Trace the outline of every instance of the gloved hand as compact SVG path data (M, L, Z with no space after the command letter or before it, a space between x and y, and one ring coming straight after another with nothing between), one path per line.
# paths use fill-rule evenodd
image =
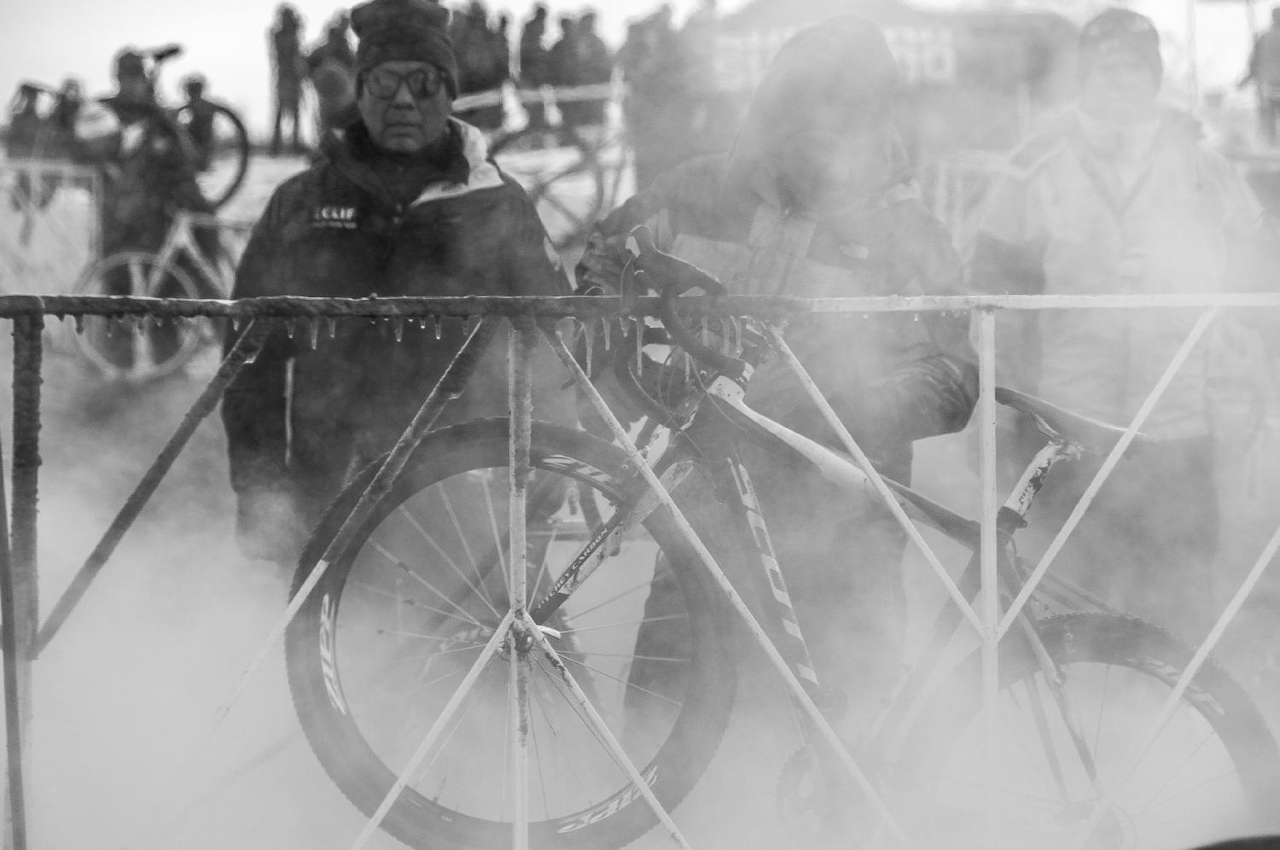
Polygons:
M238 549L247 559L271 561L281 566L291 568L296 564L306 537L306 530L292 498L284 489L274 490L256 490L239 493L237 498L236 541Z
M622 276L630 255L626 248L627 234L608 236L594 231L589 238L585 251L575 270L578 294L599 294L614 295L620 292Z

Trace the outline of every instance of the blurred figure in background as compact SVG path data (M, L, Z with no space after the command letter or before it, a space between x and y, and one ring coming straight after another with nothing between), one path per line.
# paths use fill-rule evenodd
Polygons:
M580 60L577 33L577 20L571 15L566 14L559 17L560 36L550 49L548 55L548 73L549 83L556 88L565 88L577 85L580 75ZM562 130L569 130L578 119L578 103L564 103L557 100L557 107L560 113Z
M1023 143L990 193L980 224L970 271L972 285L984 291L1029 294L1212 294L1259 285L1268 273L1261 208L1233 167L1203 145L1199 125L1189 116L1157 103L1163 72L1158 33L1147 17L1113 8L1090 20L1080 35L1081 91L1076 107ZM1201 640L1215 615L1213 572L1219 537L1215 450L1215 391L1230 381L1222 355L1231 325L1223 316L1191 355L1142 429L1159 441L1120 463L1058 558L1054 568L1117 607L1170 626L1186 640ZM1040 312L1007 315L998 356L1001 383L1040 395L1079 414L1121 425L1131 422L1201 313L1152 308L1144 311L1115 310ZM1057 532L1099 467L1101 458L1059 466L1031 516L1028 550ZM1045 440L1028 422L1006 424L1003 445L1013 446L1011 467L1018 469Z
M488 11L480 0L473 0L464 14L453 14L451 34L459 67L459 91L461 95L484 94L500 98L502 86L509 77L509 53L496 30L490 27ZM484 130L492 131L501 128L504 122L504 111L500 100L496 103L458 112L459 118Z
M274 156L281 152L283 125L287 122L291 128L292 139L290 149L294 153L302 151L300 115L303 79L306 75L306 63L302 54L302 22L296 10L288 4L281 4L277 10L277 22L270 34L271 57L273 73L274 117L270 153Z
M734 96L723 91L718 78L716 63L719 20L716 0L703 0L698 8L686 22L680 33L680 38L687 61L685 77L691 109L689 117L690 136L694 143L693 155L725 151L731 143L740 117L740 104Z
M540 3L534 7L531 17L525 22L521 33L519 49L519 86L524 107L528 114L529 126L537 128L546 126L545 108L540 95L535 96L537 90L550 82L548 52L543 43L546 33L547 7Z
M576 85L587 86L606 85L611 82L613 73L613 55L598 33L598 14L589 10L583 14L579 21L577 33L578 72ZM571 126L602 126L605 121L607 97L585 100L565 105L573 108Z
M318 108L318 136L322 138L342 129L357 119L355 79L355 57L348 38L349 22L344 13L339 13L330 21L324 41L307 56L308 74L317 96Z
M1271 26L1257 38L1250 54L1247 72L1237 86L1242 90L1252 82L1256 87L1260 136L1263 142L1269 146L1274 146L1276 142L1276 128L1277 110L1280 105L1280 8L1273 8Z
M213 104L205 98L207 81L203 75L197 73L187 76L183 82L183 91L187 98L188 115L190 119L185 128L196 148L198 156L198 168L202 171L208 168L216 146L215 131L215 118L217 113Z
M627 133L635 158L635 177L637 189L647 188L659 174L676 166L691 155L695 144L689 133L690 100L687 88L688 58L678 34L673 27L671 6L664 4L653 14L631 25L618 60L627 86L623 109Z

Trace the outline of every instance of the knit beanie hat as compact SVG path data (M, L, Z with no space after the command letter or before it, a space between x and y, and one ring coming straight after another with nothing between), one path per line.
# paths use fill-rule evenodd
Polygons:
M1113 8L1101 13L1086 24L1081 32L1079 46L1081 74L1087 74L1095 61L1104 55L1117 52L1133 55L1149 68L1158 82L1163 78L1163 66L1158 32L1150 19L1127 9Z
M801 30L784 44L771 63L754 96L751 111L755 119L768 123L792 121L796 115L836 113L853 127L878 125L888 121L899 82L899 68L880 28L868 19L856 16L841 16Z
M356 55L357 69L362 72L384 62L401 60L424 61L435 65L444 72L446 87L451 97L456 97L458 72L452 42L448 35L449 11L431 0L371 0L352 9L351 26L359 40Z

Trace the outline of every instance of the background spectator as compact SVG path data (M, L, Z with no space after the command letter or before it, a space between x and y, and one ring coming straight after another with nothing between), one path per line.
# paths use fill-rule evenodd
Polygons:
M306 74L306 64L302 54L302 22L297 12L287 4L282 4L277 11L277 22L271 33L271 56L274 79L274 115L270 153L277 156L281 151L283 125L287 120L292 132L291 150L297 152L301 150L300 112L303 80Z

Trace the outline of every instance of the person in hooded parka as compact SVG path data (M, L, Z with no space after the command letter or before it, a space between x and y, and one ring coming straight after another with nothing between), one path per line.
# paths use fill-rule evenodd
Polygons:
M881 31L865 18L841 17L801 31L782 47L759 86L732 152L692 159L658 178L651 188L629 200L598 227L578 268L577 283L582 292L612 292L618 285L627 236L636 225L647 225L659 247L713 274L733 293L821 297L959 293L962 267L941 224L925 210L889 116L899 72ZM744 445L743 452L820 678L865 710L886 692L900 670L906 599L899 564L906 536L884 505L856 499L785 460ZM900 482L910 482L914 440L963 429L977 398L977 368L964 317L898 313L873 316L796 318L785 333L796 354L880 472ZM783 363L772 361L756 372L748 389L748 404L801 432L835 447L839 442ZM732 536L709 484L692 478L678 495L733 578L745 554L725 546ZM640 659L676 656L682 637L678 621L640 629L636 654ZM629 673L637 691L663 692L663 664L637 660ZM671 605L672 581L660 578L652 585L645 617L658 619ZM854 710L848 718L854 729L866 713Z

